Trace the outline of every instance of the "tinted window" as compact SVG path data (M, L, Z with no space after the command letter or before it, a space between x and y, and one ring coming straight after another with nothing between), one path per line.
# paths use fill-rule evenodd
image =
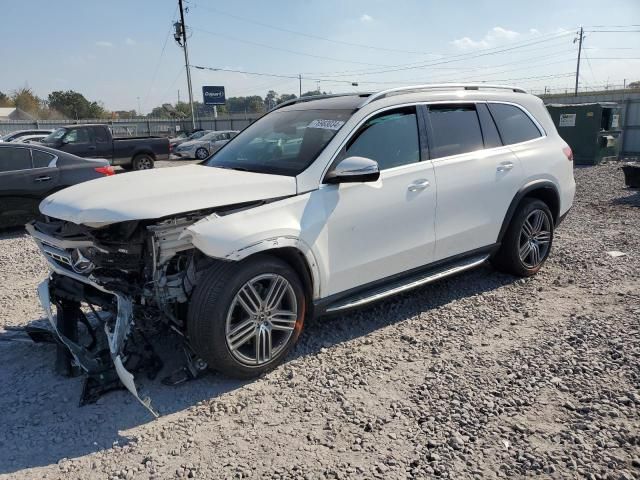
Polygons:
M494 121L490 114L486 104L477 104L476 106L481 125L485 148L492 148L502 146L502 143Z
M356 136L347 147L346 156L360 156L377 161L381 170L418 162L420 161L420 150L416 112L414 106L385 112L368 120Z
M332 109L322 110L311 109L287 110L282 109L272 112L262 117L241 132L221 149L216 152L205 164L212 167L231 168L265 173L295 176L307 168L316 158L352 114L351 110Z
M522 142L540 137L541 133L531 119L519 108L512 105L492 103L490 103L489 108L499 130L502 140L505 145Z
M48 167L51 162L54 158L54 155L50 154L51 153L44 152L37 150L32 150L33 166L35 168L41 168Z
M437 158L469 152L483 149L484 145L478 117L475 106L471 105L434 105L429 107L429 117L433 134L432 145L430 145L431 158Z
M28 148L0 148L0 172L30 169L31 167L31 158Z
M81 128L77 129L72 129L66 134L64 138L68 143L73 144L85 143L89 143L89 137L87 128Z
M106 129L101 127L92 127L95 142L100 143L107 143L109 142L109 138Z

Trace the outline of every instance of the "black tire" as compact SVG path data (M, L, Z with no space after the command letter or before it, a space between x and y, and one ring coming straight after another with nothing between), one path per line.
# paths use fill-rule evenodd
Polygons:
M154 160L152 156L148 154L138 154L133 158L132 165L132 169L137 171L139 170L152 169L154 166Z
M273 368L283 360L296 342L302 330L306 311L306 298L302 284L296 272L285 262L269 255L259 254L240 262L224 262L212 267L201 275L190 302L187 317L187 334L192 347L196 353L207 362L210 368L221 372L230 377L244 379L255 377ZM296 322L291 331L283 332L279 330L269 330L269 339L276 335L282 334L282 340L278 351L270 360L259 364L253 364L238 358L240 347L236 348L236 353L232 353L227 337L227 319L234 316L237 308L244 311L235 300L240 291L248 283L264 275L271 275L284 278L292 289L287 289L287 295L296 302L296 315L292 315L290 322ZM260 319L245 318L237 323L253 322L249 327L254 333L247 331L249 340L243 344L248 349L254 348L258 338L256 333L260 327ZM288 335L288 339L283 338Z
M202 147L199 147L195 152L195 158L199 160L203 160L207 158L209 156L209 152L206 148Z
M543 201L533 198L524 198L520 204L503 238L500 248L492 258L491 262L495 268L503 272L523 277L535 275L541 268L549 254L553 243L554 225L553 217L549 208ZM537 212L541 212L544 216L543 223L543 230L536 236L527 235L528 230L523 230L526 222L532 217L537 218ZM531 260L532 242L538 250L536 261ZM524 260L520 257L521 249L523 254L530 252ZM548 242L540 240L548 237ZM528 250L524 243L529 243ZM541 235L546 232L549 235Z

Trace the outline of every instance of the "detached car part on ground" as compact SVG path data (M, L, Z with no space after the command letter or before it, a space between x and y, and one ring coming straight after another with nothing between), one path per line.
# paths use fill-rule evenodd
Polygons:
M284 104L254 123L202 164L120 175L67 189L48 197L39 207L47 219L27 227L51 267L51 276L39 287L39 296L57 336L74 365L88 373L84 397L89 401L120 382L155 414L149 400L139 395L132 373L157 371L160 362L149 339L172 330L183 338L192 377L207 366L232 376L249 379L276 366L296 343L306 316L343 312L475 267L489 259L500 269L518 275L534 275L540 268L551 250L554 229L571 207L575 190L570 150L558 135L540 99L513 88L482 86L427 86L368 94L302 99Z

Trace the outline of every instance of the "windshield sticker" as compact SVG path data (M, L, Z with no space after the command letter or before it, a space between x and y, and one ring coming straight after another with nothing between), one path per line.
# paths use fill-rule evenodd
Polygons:
M315 119L309 124L307 128L313 128L333 130L339 130L341 126L346 122L338 120Z

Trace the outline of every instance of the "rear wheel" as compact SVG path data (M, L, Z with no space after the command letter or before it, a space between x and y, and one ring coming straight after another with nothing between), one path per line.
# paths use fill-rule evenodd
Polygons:
M132 165L133 170L137 170L152 169L154 166L154 160L152 156L148 154L138 154L133 158Z
M519 276L531 276L537 273L550 253L553 239L554 229L553 217L547 205L540 200L532 198L525 198L516 212L503 239L500 249L492 259L492 264L499 270Z
M203 275L196 288L189 307L187 326L189 339L195 351L213 368L229 376L239 378L251 378L273 368L284 359L291 348L297 341L303 326L306 308L306 302L302 284L296 272L281 260L263 254L238 263L228 262L212 268Z

